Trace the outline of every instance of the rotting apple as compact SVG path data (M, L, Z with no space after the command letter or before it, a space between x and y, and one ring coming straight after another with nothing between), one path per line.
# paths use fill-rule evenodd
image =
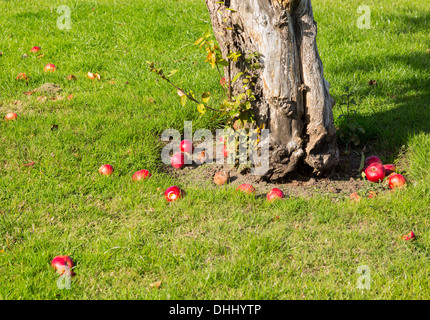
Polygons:
M399 174L393 174L395 175L391 175L388 179L388 183L391 190L392 189L403 187L406 186L407 183L405 178L403 175Z
M175 186L172 186L167 189L166 190L164 194L165 198L168 202L171 202L176 200L182 197L183 193L181 189L179 187Z
M198 164L202 164L206 162L207 160L207 154L205 150L203 150L196 155L194 155L194 159L195 159L194 161Z
M266 197L269 202L271 202L278 199L282 199L286 197L285 196L283 192L278 188L274 188L268 192Z
M185 153L192 154L194 151L194 146L191 140L186 139L182 141L181 140L180 146L180 150Z
M372 182L382 182L385 177L385 170L382 164L376 162L371 164L365 169L365 174L367 179Z
M243 184L242 184L237 187L236 191L240 191L244 193L249 194L255 193L255 188L250 184L245 184L247 183Z
M56 70L56 66L54 64L50 63L46 65L45 64L44 71L45 72L55 72Z
M396 171L396 166L393 164L385 164L384 166L383 164L384 170L385 168L386 174L387 176Z
M171 164L174 168L179 169L180 169L185 166L185 164L186 158L185 160L186 155L185 154L181 152L176 152L171 158Z
M16 120L17 118L17 114L15 113L10 113L6 114L4 119L7 121Z
M71 277L72 276L76 275L75 274L72 270L74 266L74 264L73 259L66 255L59 255L61 256L57 256L52 260L51 265L60 275L64 274L66 271L70 272Z
M114 170L112 166L108 164L106 164L102 165L99 169L99 173L103 175L110 175L112 174Z
M361 199L361 198L357 192L352 193L349 197L353 200L356 201L360 201Z
M36 53L42 49L38 46L33 46L35 47L32 47L30 51L33 53Z
M144 180L151 177L151 173L148 170L144 169L145 170L140 170L134 173L131 180L136 181Z
M17 77L16 78L17 81L22 80L23 80L27 81L28 79L27 75L24 73L19 73Z
M402 240L408 241L414 239L415 237L415 235L413 231L411 231L406 235L402 236Z
M218 171L214 176L214 183L218 185L223 185L228 183L230 178L230 176L228 172L226 171Z

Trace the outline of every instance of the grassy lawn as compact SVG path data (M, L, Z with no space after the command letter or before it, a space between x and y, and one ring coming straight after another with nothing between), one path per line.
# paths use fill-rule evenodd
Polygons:
M177 182L160 168L161 132L168 128L183 130L184 121L193 121L194 129L219 127L208 114L200 119L195 105L181 106L176 93L147 70L146 60L159 61L166 69L181 69L174 79L197 92L209 91L221 94L217 73L204 63L204 54L192 43L212 26L203 0L27 1L10 0L0 2L0 178L0 299L430 299L430 90L430 10L426 0L386 1L367 0L359 4L368 5L372 11L371 30L356 27L358 2L349 0L314 0L313 5L318 27L318 46L333 97L337 100L347 85L356 91L358 121L366 131L361 141L370 153L376 153L387 163L398 163L409 181L407 189L386 192L377 198L353 202L348 199L336 202L325 196L310 198L294 197L270 204L263 197L248 197L235 193L235 184L209 190L193 184L180 186L188 192L185 198L169 205L163 197L164 190ZM57 276L49 265L55 255L71 255L77 264L71 290L57 289ZM63 89L61 96L73 95L72 99L37 101L38 94L22 94L48 82L60 84ZM59 5L68 5L71 9L72 29L63 31L56 26ZM357 289L357 268L363 265L370 267L371 285L369 290ZM141 169L151 170L153 177L143 183L132 182L131 175ZM98 167L108 162L116 169L111 177L100 176ZM3 118L7 112L17 112L19 121L5 122ZM408 243L398 238L412 230L418 237ZM43 73L43 66L53 62L59 69L54 73ZM103 80L93 81L86 78L87 71L98 72ZM21 71L28 75L29 83L14 80ZM149 286L156 281L163 281L159 290ZM35 55L29 51L35 45L43 49ZM64 79L71 73L77 77L76 82ZM336 106L333 110L336 118L342 113ZM369 86L369 80L377 80L377 86ZM34 166L23 166L34 161Z

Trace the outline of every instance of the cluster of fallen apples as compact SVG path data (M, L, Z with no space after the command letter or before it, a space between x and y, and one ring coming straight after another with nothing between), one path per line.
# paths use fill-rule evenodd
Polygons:
M55 72L57 68L54 64L50 63L49 63L44 66L44 72ZM12 112L6 114L5 119L7 121L16 120L18 116L16 113ZM97 73L93 73L89 71L87 74L87 77L92 80L96 79L100 81L101 79L100 75ZM17 81L23 80L28 82L28 76L24 73L19 73L17 77L16 78ZM29 50L33 53L37 53L42 49L38 46L34 46ZM75 75L70 75L65 78L68 80L75 80L77 79ZM27 92L24 94L30 94L34 92L32 92ZM44 54L43 54L38 57L40 57L44 56ZM29 55L24 55L27 56Z
M406 185L406 179L400 174L395 173L396 168L393 164L383 165L381 159L375 156L371 156L365 160L365 165L363 171L368 180L374 182L383 182L385 177L388 177L388 184L391 189L397 188ZM171 158L171 164L174 168L179 169L183 168L187 160L194 152L194 146L191 140L183 140L180 144L180 152L175 153ZM70 257L65 255L55 257L50 264L60 275L67 274L74 277L75 273L72 270L74 263ZM165 190L164 195L165 199L169 202L173 202L183 197L184 191L177 186L171 186ZM230 178L228 172L224 171L219 171L214 176L214 183L218 185L223 185L228 183ZM267 193L266 197L269 202L286 197L280 188L273 188ZM151 177L151 173L144 169L134 173L132 177L132 181L139 181L147 179ZM255 188L250 184L245 183L238 186L236 191L246 194L255 194ZM110 164L104 164L99 169L100 174L110 176L114 170ZM44 72L55 72L57 67L54 64L50 63L44 66ZM17 114L12 112L5 115L5 121L17 120ZM196 161L201 164L206 161L206 155L204 150L199 155ZM227 157L226 138L219 138L223 145L222 151L225 158ZM90 79L96 79L100 80L100 74L88 72L87 77ZM412 230L409 234L402 237L403 240L410 240L416 237ZM26 73L20 73L16 79L19 80L28 80ZM32 53L36 53L40 51L40 47L36 46L30 49ZM73 80L77 78L73 75L65 77L69 80ZM350 197L357 200L358 194L354 193Z
M369 181L378 183L383 182L387 176L387 181L390 188L391 189L402 187L406 185L406 180L404 176L400 174L395 173L397 167L393 164L386 164L384 165L380 158L376 156L371 156L365 159L364 167L362 171L364 172L366 177Z

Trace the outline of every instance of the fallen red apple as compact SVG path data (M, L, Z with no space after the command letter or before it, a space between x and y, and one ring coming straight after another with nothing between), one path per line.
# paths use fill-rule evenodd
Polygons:
M181 140L180 146L180 150L185 153L192 154L194 151L194 147L192 141L191 141L187 139L182 141Z
M77 79L75 75L70 75L66 77L66 79L71 81L72 80L76 80Z
M181 152L176 152L171 158L171 165L175 168L180 169L185 166L185 159L186 155L185 154Z
M28 80L28 78L26 74L24 73L19 73L17 77L16 78L17 81L22 80Z
M393 164L385 164L384 166L383 164L384 170L385 168L386 174L387 176L396 171L396 166Z
M371 164L365 169L365 174L367 179L372 182L382 182L385 177L385 170L382 164L376 162Z
M15 113L8 113L7 115L6 113L5 119L6 121L15 120L17 119L17 114Z
M214 177L214 183L218 185L223 185L229 182L230 176L228 172L224 171L219 171L221 172L217 172Z
M247 194L255 193L255 188L250 184L242 184L237 187L236 191L240 191Z
M407 184L406 180L404 176L400 174L394 174L389 177L388 180L389 187L392 189L399 188L404 186Z
M228 152L227 147L225 144L222 149L223 155L226 159L228 156Z
M102 165L99 169L99 173L103 175L110 175L112 174L114 170L112 166L108 164L104 164L106 165Z
M359 193L355 192L353 193L349 196L352 200L356 201L360 201L361 199L361 197L357 194Z
M37 46L35 46L31 48L31 52L34 53L38 52L38 50L39 52L41 48Z
M164 194L165 198L168 202L171 202L176 200L182 197L182 191L179 187L175 186L172 186L167 189Z
M368 198L374 198L379 194L375 191L369 191L368 196Z
M375 156L370 156L365 159L364 166L363 170L365 170L369 165L374 163L378 163L382 165L383 163L381 159L379 157Z
M50 63L51 64L47 64L44 68L44 71L47 72L55 72L56 70L56 66L54 64Z
M60 255L62 256L57 256L52 260L51 265L57 272L58 273L62 275L66 272L67 268L69 269L70 275L74 276L76 274L71 270L74 266L74 262L73 261L70 257L65 255Z
M134 181L137 181L144 180L151 177L151 173L147 170L142 170L135 172L132 177L133 182Z
M414 239L415 237L415 235L412 230L409 234L402 236L402 240L408 241Z
M285 196L283 192L278 188L274 188L268 192L266 197L269 202L271 202L277 199L281 199L286 197Z

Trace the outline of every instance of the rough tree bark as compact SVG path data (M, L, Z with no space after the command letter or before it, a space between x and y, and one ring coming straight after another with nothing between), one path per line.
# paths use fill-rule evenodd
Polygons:
M314 19L310 0L223 0L206 0L212 22L214 33L225 58L229 52L240 52L244 54L254 52L262 53L261 62L263 67L260 71L255 91L257 100L253 105L258 125L265 124L265 128L270 129L270 170L263 178L267 180L278 181L297 169L299 165L305 163L319 173L329 170L337 165L339 157L332 111L334 101L329 93L329 85L323 75L323 68L316 44L317 26ZM240 60L233 66L232 75L245 69L244 60ZM237 93L240 89L241 83L236 82L233 90ZM226 21L230 21L231 28L226 32ZM225 10L226 7L234 10Z

